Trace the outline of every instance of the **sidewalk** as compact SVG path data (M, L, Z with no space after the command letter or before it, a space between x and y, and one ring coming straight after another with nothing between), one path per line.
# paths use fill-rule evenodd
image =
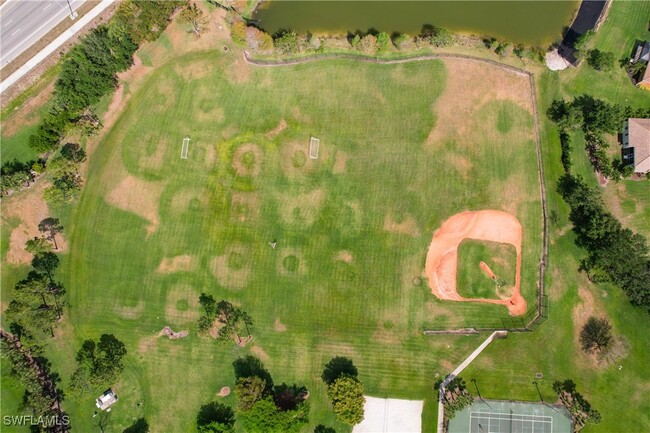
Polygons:
M82 17L67 30L16 71L0 83L0 94L17 82L35 67L58 49L67 41L116 1L117 0L102 0L101 3Z

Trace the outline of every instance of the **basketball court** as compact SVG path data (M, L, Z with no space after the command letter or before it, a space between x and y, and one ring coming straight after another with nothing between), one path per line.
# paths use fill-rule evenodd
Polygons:
M544 404L489 400L476 400L471 406L458 413L449 423L448 433L571 433L573 429L570 415L563 407Z

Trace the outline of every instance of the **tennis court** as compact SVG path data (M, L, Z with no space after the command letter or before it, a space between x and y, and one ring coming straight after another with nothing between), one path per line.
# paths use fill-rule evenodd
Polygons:
M572 433L572 421L569 413L562 407L548 405L537 403L528 403L493 400L476 400L471 406L458 413L449 423L449 433Z

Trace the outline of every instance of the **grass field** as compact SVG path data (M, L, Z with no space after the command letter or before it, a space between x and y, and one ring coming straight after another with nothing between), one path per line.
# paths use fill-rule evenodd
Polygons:
M47 353L65 388L75 365L74 355L84 340L109 331L127 344L126 370L115 387L121 398L112 411L113 429L117 433L143 415L157 432L193 431L198 407L214 399L222 385L235 386L231 361L250 352L263 360L277 382L305 384L311 392L310 427L321 422L343 432L351 429L335 422L320 376L324 364L336 354L353 358L369 396L424 399L423 429L433 432L436 420L435 380L457 366L485 337L423 337L419 331L431 325L462 325L507 314L504 307L437 301L421 277L426 251L434 231L446 218L461 210L495 208L515 213L524 228L522 293L533 306L540 248L541 220L531 117L520 81L484 65L475 69L462 62L440 61L387 66L336 60L270 70L246 66L234 46L226 56L210 36L196 39L173 26L162 39L141 49L143 63L154 68L142 86L127 82L123 93L132 94L124 112L91 155L87 181L80 203L52 211L63 219L70 247L59 274L69 290L69 309ZM631 307L619 288L592 284L576 271L583 252L575 246L564 203L554 190L561 170L557 132L542 114L540 119L549 208L559 214L559 224L552 226L546 286L551 305L549 319L533 333L513 334L492 344L462 375L468 381L475 377L483 397L538 400L535 379L546 402L553 400L552 380L574 378L580 391L603 415L603 423L584 431L599 432L649 430L649 422L647 313ZM554 97L588 93L618 102L648 103L645 95L623 80L619 71L599 75L585 67L559 73L537 70L541 114ZM246 348L222 348L196 335L197 297L202 291L241 305L255 320L253 343ZM600 365L577 349L577 332L589 313L609 317L622 348L612 361ZM611 36L612 47L643 29L648 3L615 1L601 34ZM94 402L65 400L64 407L72 415L73 431L93 431ZM643 189L623 183L636 203L621 206L635 228L649 230L639 216L648 213ZM2 415L15 411L22 395L2 372ZM2 302L7 305L10 287L28 271L2 265ZM15 134L28 135L28 125L2 137L3 156L25 152ZM172 341L154 336L166 325L191 332L187 339ZM574 147L574 171L592 175L579 141ZM319 160L306 158L310 135L321 139ZM5 257L8 233L19 221L3 221L1 252ZM182 138L191 136L188 160L180 160ZM179 46L200 46L200 52L179 56ZM274 251L267 243L275 238L279 244ZM109 110L108 97L98 111ZM235 406L232 394L223 402Z
M515 283L516 261L516 251L513 245L494 242L466 239L461 242L458 251L457 288L459 295L469 298L476 298L499 299L499 295L510 297ZM489 277L479 266L480 262L485 262L496 276L497 282Z
M113 414L117 424L126 426L131 418L146 415L151 424L181 431L192 424L199 405L213 398L223 384L233 387L232 359L250 350L267 364L277 381L305 383L312 393L312 422L334 424L319 376L326 361L334 355L351 356L370 395L432 400L435 372L447 372L476 341L470 338L452 346L423 337L420 332L430 325L464 325L478 317L503 317L508 312L501 306L436 301L421 277L427 248L434 230L449 216L466 209L498 208L513 212L525 226L523 291L532 305L535 296L536 266L541 246L541 218L537 177L524 175L537 169L526 78L471 62L438 61L386 66L333 61L283 68L253 68L210 53L181 57L154 71L92 157L89 179L72 222L71 249L65 268L71 290L70 326L77 340L110 331L127 343L130 355L126 372L117 387L122 399ZM222 349L196 336L197 298L202 291L240 304L256 321L252 348ZM496 91L493 81L459 96L456 91L487 70L489 79L505 81ZM91 421L92 402L68 405L80 428ZM166 341L154 336L165 325L192 331L186 340ZM69 365L75 340L57 342L58 365ZM310 135L320 138L319 159L306 158ZM187 160L179 158L184 136L192 137ZM456 115L451 117L445 104L453 103ZM450 356L428 356L433 348ZM166 401L175 401L174 411L166 410ZM267 244L275 238L278 243L275 251ZM464 78L448 71L466 70ZM434 421L428 413L424 425Z

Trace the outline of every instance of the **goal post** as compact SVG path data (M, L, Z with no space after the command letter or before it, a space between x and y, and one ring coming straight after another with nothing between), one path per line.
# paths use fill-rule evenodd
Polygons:
M309 158L312 159L318 159L319 149L320 140L318 138L312 137L310 138L309 153Z
M188 154L190 138L188 137L184 138L183 140L181 152L181 156L180 154L181 159L188 159Z

